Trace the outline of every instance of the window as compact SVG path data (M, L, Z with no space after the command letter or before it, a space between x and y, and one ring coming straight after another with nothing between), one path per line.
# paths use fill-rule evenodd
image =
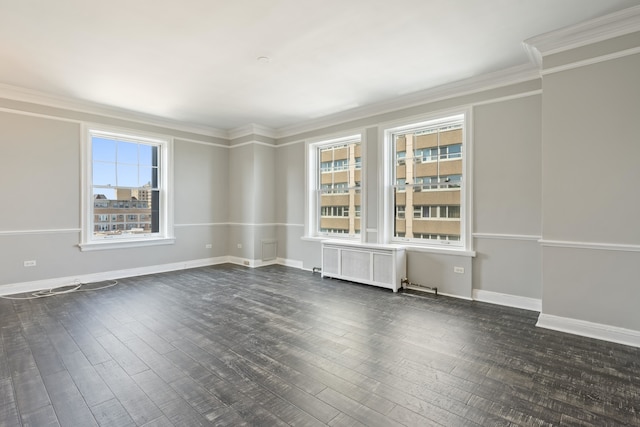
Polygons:
M462 154L462 143L456 143L458 144L446 145L440 147L424 148L418 148L414 150L414 158L421 162L429 162L443 160L461 158ZM425 134L432 133L430 132Z
M384 131L385 186L391 190L383 194L384 208L383 228L386 241L438 247L445 245L459 249L465 249L470 240L468 235L470 231L467 207L469 195L466 191L468 177L466 156L468 156L467 125L468 113L445 116L441 118L430 118L423 121L391 127Z
M349 206L321 206L321 217L349 217Z
M99 128L87 128L84 148L84 207L81 249L86 250L143 245L173 243L171 204L172 196L170 187L172 143L171 138ZM110 225L98 223L110 221L118 223Z
M332 236L347 237L355 237L361 235L361 195L362 159L361 134L348 137L328 140L308 144L308 208L306 226L306 235L310 237L328 237Z
M459 219L460 217L460 207L456 205L447 205L435 206L431 205L427 206L414 205L413 208L414 214L414 218L418 219L431 218L444 219L448 218ZM405 206L395 206L398 212L400 208L404 209ZM426 234L424 233L417 233L420 234Z

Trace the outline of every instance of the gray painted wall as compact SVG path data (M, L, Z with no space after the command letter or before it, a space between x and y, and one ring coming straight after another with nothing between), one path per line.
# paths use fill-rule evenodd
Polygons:
M636 54L563 70L552 70L544 79L543 116L543 207L542 211L543 235L543 313L640 331L640 312L636 304L640 299L640 226L640 192L637 188L640 178L640 127L638 119L640 115L640 55ZM602 54L603 45L599 43L595 53ZM566 52L567 59L575 57L576 52ZM580 57L584 56L585 48L580 48ZM561 60L556 55L554 64Z
M477 254L473 262L473 289L538 299L542 298L541 279L541 258L538 240L541 234L541 190L542 186L541 161L542 152L541 137L541 110L542 94L481 105L474 108L474 177L473 181L475 250Z
M246 142L229 150L229 196L227 200L230 223L228 253L232 256L252 264L263 259L263 240L277 240L276 220L276 147L257 141Z

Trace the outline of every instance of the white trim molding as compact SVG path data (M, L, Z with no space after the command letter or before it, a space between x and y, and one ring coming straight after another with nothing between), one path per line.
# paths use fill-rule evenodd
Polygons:
M227 148L233 149L251 145L258 145L267 147L272 148L277 148L277 144L276 146L275 143L270 143L254 140L250 140L252 141L248 141L236 144L231 145Z
M229 145L211 142L197 140L188 138L180 137L174 137L174 141L179 142L184 142L197 144L202 145L219 148L228 149L231 147Z
M174 224L175 229L176 228L185 227L206 227L223 226L227 226L231 224L224 222L226 223L190 223Z
M77 124L81 126L89 122L85 120L68 118L63 116L59 116L51 114L38 113L20 109L14 108L0 107L0 112L20 115L24 116L42 118L44 119ZM179 141L228 149L230 148L228 145L183 137L174 136L174 141ZM179 125L169 126L168 124L164 126L164 128L171 131L185 131L177 126ZM148 123L131 119L121 118L121 119L131 123L148 124ZM222 139L227 139L220 136L200 134L199 135L210 137L214 137ZM0 82L0 98L3 98L3 86ZM101 115L102 117L111 118L109 115ZM93 113L87 112L87 114L95 114ZM46 106L46 104L37 104Z
M633 330L581 320L541 313L536 324L537 327L578 335L621 344L636 347L640 347L640 331Z
M0 83L0 97L16 101L36 104L86 114L93 114L109 118L113 118L130 122L155 126L206 136L228 139L228 132L220 129L181 122L176 120L168 119L124 109L112 107L97 103L59 96L11 85Z
M185 227L207 227L212 226L248 226L253 227L272 226L279 227L277 226L290 227L304 227L304 224L286 223L239 223L225 222L223 223L192 223L174 224L174 228ZM2 233L0 231L0 236Z
M168 237L166 238L159 238L133 239L118 239L102 241L85 242L77 244L81 251L96 251L103 250L124 249L138 247L145 247L167 245L173 245L176 239L173 237Z
M0 236L30 235L56 234L60 234L77 233L81 232L81 228L71 228L67 229L51 229L29 230L14 230L0 231Z
M268 265L273 265L278 264L277 259L267 261L263 261L259 259L253 259L231 256L227 257L229 263L246 267L251 268L256 268Z
M347 110L334 114L311 120L298 124L284 127L276 130L276 137L283 138L298 135L340 124L367 118L382 114L389 113L453 98L495 89L529 81L539 79L540 75L539 66L532 64L526 64L454 82L433 88L401 95L392 99Z
M473 233L473 238L484 239L510 240L533 241L539 242L542 236L536 235L530 235L510 234L488 233Z
M591 242L579 242L569 241L549 240L541 239L539 241L542 247L554 247L578 249L597 250L617 251L628 252L640 252L640 245L622 244L599 243Z
M281 265L285 266L299 269L303 269L303 265L302 261L288 259L282 258L277 258L270 260L265 261L257 259L252 259L239 257L229 256L227 258L227 262L233 264L243 266L249 268L257 268L270 265Z
M258 260L249 260L241 258L225 256L192 260L120 270L109 271L105 272L70 276L26 282L0 285L0 295L12 295L39 291L75 285L82 283L91 283L167 272L203 267L228 263L236 264L253 268L276 264L300 269L304 269L302 261L279 258L272 261L265 262ZM249 266L244 262L249 262Z
M542 300L534 298L520 296L495 292L477 289L472 290L473 300L494 304L528 310L540 312L542 308Z
M636 47L634 48L628 49L613 53L566 64L545 69L540 73L544 76L551 74L569 70L617 59L633 55L640 53L640 47Z
M461 295L457 294L453 294L444 292L441 292L439 289L438 294L439 295L455 298L469 301L473 301L473 298L471 297Z
M471 105L474 107L499 103L538 95L542 95L543 92L541 88L536 90L534 90L517 94L495 98L485 100L476 102L472 102Z
M216 258L209 258L142 267L120 270L109 271L105 272L63 277L26 282L4 285L0 285L0 295L9 295L47 290L82 283L91 283L109 280L115 280L130 277L167 272L227 263L228 257L218 257Z
M232 140L247 136L254 135L258 135L270 138L277 138L277 132L273 129L268 127L253 123L251 124L230 130L228 132L228 138Z
M303 266L303 262L298 260L294 260L282 258L277 258L276 262L279 265L300 269L304 269Z
M640 31L640 5L629 8L574 25L556 30L530 38L524 41L525 46L530 46L537 50L542 56L554 54L595 43L635 32Z

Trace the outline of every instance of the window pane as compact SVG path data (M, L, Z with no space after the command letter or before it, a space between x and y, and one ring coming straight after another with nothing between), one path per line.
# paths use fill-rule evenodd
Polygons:
M134 143L124 142L118 142L117 147L117 159L118 163L138 164L138 144Z
M132 237L149 233L158 233L160 229L160 206L158 146L134 142L92 137L93 172L94 200L92 205L93 213L91 217L94 223L92 229L95 238L122 236Z
M155 182L157 184L157 168L155 168L144 166L139 167L139 175L138 186L141 187L146 186L153 187Z
M460 241L461 225L460 219L461 187L463 175L462 162L462 119L442 125L419 127L393 135L392 166L395 197L394 237L428 241ZM402 216L398 215L401 209L408 213ZM414 161L400 161L403 157Z
M316 166L318 173L318 184L317 189L318 199L317 212L318 222L316 232L323 234L335 234L356 235L360 233L360 203L361 195L360 190L361 172L360 141L353 141L326 145L320 145L317 149L317 161Z
M104 186L111 186L115 187L117 185L116 178L116 170L115 163L93 162L93 185Z
M456 144L458 145L453 145L448 147L449 158L456 158L461 157L461 144Z
M93 137L92 141L93 161L100 161L115 162L116 158L116 142L112 140Z
M144 144L139 144L138 148L139 152L139 164L143 166L150 166L158 164L154 158L155 156L155 151L152 146Z
M138 169L137 165L120 164L120 162L117 166L117 185L120 187L138 187Z

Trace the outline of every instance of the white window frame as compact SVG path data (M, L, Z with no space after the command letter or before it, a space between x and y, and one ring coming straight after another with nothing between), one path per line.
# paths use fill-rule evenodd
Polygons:
M82 251L88 251L173 244L175 240L174 233L173 210L173 138L169 136L128 129L105 126L98 124L82 124L82 163L81 222L81 241L78 245ZM99 136L132 142L152 144L158 146L159 156L159 182L160 186L159 203L159 232L131 235L113 236L97 238L94 235L93 156L92 147L92 140L93 136Z
M387 123L380 125L381 154L382 172L380 191L379 220L379 243L387 244L391 243L398 244L421 251L431 252L458 253L462 255L475 256L472 246L472 170L473 148L472 133L472 109L468 107L453 109ZM462 172L460 218L460 241L453 244L448 240L411 239L404 237L394 237L395 205L394 195L396 156L394 150L393 135L399 133L422 127L432 126L448 122L457 117L463 120Z
M306 178L305 197L305 232L302 240L321 240L337 238L342 239L363 242L366 237L366 205L365 184L366 176L366 149L364 131L360 131L314 139L306 141L306 151L305 174ZM321 147L348 143L356 140L360 142L361 161L356 169L361 171L360 188L360 233L353 235L338 233L322 233L319 228L321 215L317 194L318 180L321 174L321 168L317 153Z

